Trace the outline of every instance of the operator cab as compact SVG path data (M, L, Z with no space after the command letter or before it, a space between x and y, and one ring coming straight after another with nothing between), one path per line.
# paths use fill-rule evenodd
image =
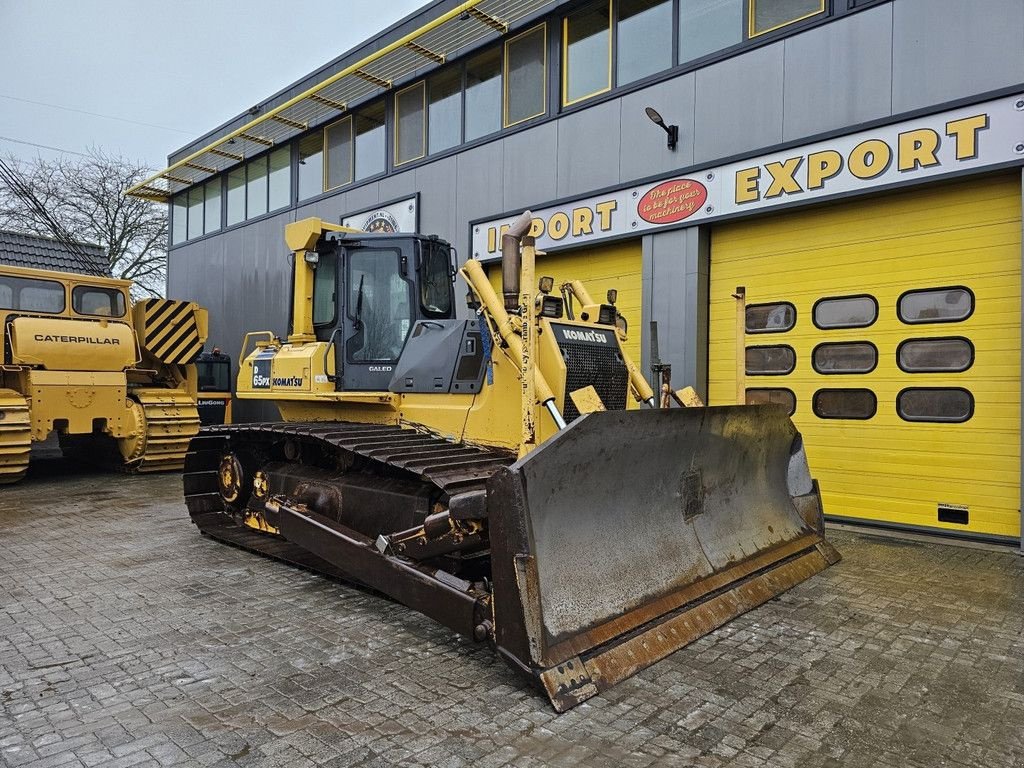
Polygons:
M330 342L335 358L335 384L337 390L358 391L386 391L411 332L417 323L448 320L455 318L453 282L454 268L450 244L438 238L407 234L371 234L329 233L318 242L313 292L313 326L317 340Z

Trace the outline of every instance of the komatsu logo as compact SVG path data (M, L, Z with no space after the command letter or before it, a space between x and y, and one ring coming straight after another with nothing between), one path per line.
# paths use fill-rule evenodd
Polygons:
M604 344L609 344L608 334L602 332L593 330L579 330L564 328L561 329L564 340L569 341L579 341Z
M100 337L78 336L39 334L34 334L34 340L38 342L69 343L100 345L120 345L120 340L116 338L106 338Z
M274 377L272 380L272 386L279 387L301 387L304 381L302 377Z

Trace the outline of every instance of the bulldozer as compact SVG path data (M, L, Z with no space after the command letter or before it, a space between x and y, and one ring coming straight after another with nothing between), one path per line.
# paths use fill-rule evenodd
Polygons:
M459 634L485 644L537 685L558 712L566 711L838 561L839 553L825 540L821 501L800 437L785 411L776 406L667 407L680 398L659 397L622 347L629 329L614 305L615 293L597 302L579 280L561 284L536 275L537 253L528 211L503 234L500 295L481 263L471 259L456 269L450 244L434 236L358 232L313 218L285 226L294 271L290 331L285 340L268 331L247 333L240 356L236 398L275 403L283 421L206 427L191 442L184 472L184 498L193 523L209 537L368 587L431 617ZM468 318L456 316L455 275L467 283Z
M197 383L194 362L207 337L208 312L193 302L161 299L130 300L131 281L84 274L0 265L0 326L4 335L0 364L0 485L20 481L28 471L31 446L56 432L64 455L129 471L148 472L182 469L189 441L199 431L200 421L196 406Z

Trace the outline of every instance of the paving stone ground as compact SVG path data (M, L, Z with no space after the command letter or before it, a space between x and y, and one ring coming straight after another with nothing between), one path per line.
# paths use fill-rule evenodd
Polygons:
M488 650L459 638L422 616L372 595L202 538L187 520L177 476L125 477L84 473L58 462L45 462L23 484L0 489L0 766L440 766L555 766L864 767L1024 766L1024 558L1012 554L833 531L844 562L561 717Z

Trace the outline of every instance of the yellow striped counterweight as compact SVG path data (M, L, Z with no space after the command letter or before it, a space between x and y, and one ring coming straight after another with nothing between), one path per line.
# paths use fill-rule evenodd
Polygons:
M207 311L194 302L165 299L148 299L137 302L133 310L135 326L141 348L157 360L166 364L186 364L191 362L201 353L208 330L208 318Z

